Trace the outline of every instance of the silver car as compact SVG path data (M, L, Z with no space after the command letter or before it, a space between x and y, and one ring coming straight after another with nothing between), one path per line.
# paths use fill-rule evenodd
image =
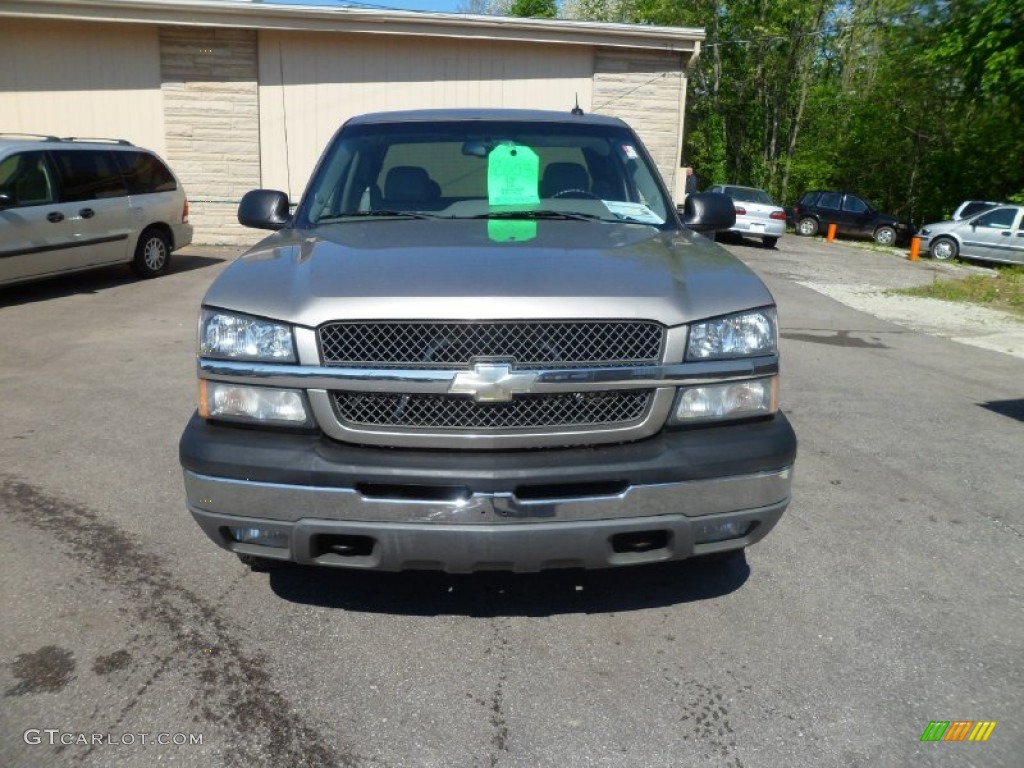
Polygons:
M723 193L733 199L736 211L736 223L729 231L741 235L760 237L765 248L773 248L785 231L786 218L784 209L773 201L765 190L751 187L732 185L716 185L709 188L708 192Z
M0 137L0 286L119 263L131 263L138 275L148 278L167 272L172 251L191 243L192 227L188 221L188 201L179 180L156 154L121 140L81 140L42 136Z
M959 256L986 261L1006 263L1024 263L1024 206L1003 204L964 220L940 222L926 225L920 232L921 248L928 251L933 258L940 260L949 260Z

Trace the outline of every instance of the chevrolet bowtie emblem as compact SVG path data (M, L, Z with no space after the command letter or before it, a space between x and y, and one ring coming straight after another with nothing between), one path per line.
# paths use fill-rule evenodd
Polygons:
M514 394L528 393L532 388L537 378L537 373L513 373L510 365L505 363L474 363L471 371L464 371L457 373L448 390L452 394L471 394L476 402L510 402Z

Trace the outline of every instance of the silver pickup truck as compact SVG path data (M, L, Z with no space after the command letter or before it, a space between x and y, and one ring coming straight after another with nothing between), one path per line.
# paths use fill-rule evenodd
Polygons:
M284 192L255 189L239 204L240 223L276 231L223 271L202 300L198 339L199 406L179 442L189 511L211 539L255 568L282 562L381 570L438 569L454 572L619 566L741 551L770 532L788 505L797 439L779 407L778 323L773 298L758 277L700 232L731 227L734 205L724 195L690 195L678 212L641 141L623 121L603 116L508 110L437 110L366 115L347 121L330 142L293 214Z

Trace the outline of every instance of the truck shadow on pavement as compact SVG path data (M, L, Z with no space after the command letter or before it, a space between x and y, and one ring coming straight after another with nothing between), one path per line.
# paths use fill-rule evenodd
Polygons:
M147 282L137 276L128 264L118 264L36 281L0 287L0 307L21 305L84 294L97 294L105 290L125 284ZM210 267L225 262L224 258L175 253L172 257L169 270L166 275L154 278L158 281L177 274Z
M477 617L535 617L579 613L592 614L641 610L717 598L741 588L751 573L743 554L722 562L685 561L599 570L556 570L527 574L496 572L456 575L430 571L385 573L291 566L270 571L270 587L277 596L294 603L352 611L416 616L453 615Z
M1024 398L999 401L991 401L979 404L981 407L1003 416L1024 422Z

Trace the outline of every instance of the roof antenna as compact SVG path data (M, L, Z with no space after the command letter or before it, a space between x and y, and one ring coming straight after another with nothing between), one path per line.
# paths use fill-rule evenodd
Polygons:
M583 115L584 113L580 107L578 101L578 92L575 95L575 105L571 111L571 115Z

